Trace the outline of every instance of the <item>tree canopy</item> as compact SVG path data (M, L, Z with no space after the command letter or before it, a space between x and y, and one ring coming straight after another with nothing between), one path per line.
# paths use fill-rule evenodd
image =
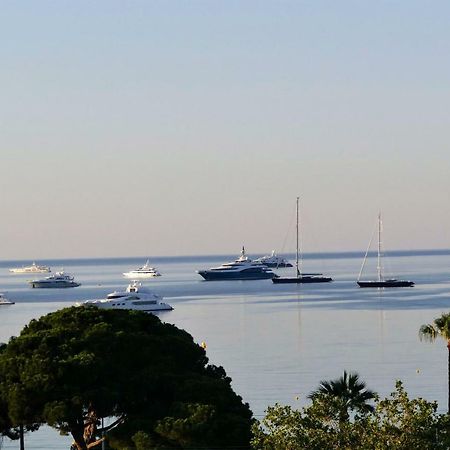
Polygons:
M12 338L0 353L0 395L7 408L9 420L12 426L23 425L30 427L45 423L63 432L72 433L77 449L83 450L98 443L101 432L98 427L100 418L114 418L117 426L107 433L110 448L124 449L165 447L178 448L197 446L226 446L245 447L249 445L252 416L250 409L231 388L231 380L222 368L209 364L204 349L195 343L188 333L171 325L163 323L153 315L137 312L72 307L64 309L30 322L17 337Z
M312 404L300 410L285 406L276 405L268 409L263 420L254 426L253 448L257 450L369 450L431 450L448 449L450 445L449 426L449 416L437 414L437 402L429 402L423 399L409 399L400 381L398 381L394 392L384 400L376 399L374 410L355 415L342 422L340 414L341 403L338 397L320 393L312 397Z
M319 387L307 397L313 399L319 395L325 395L334 398L335 402L340 404L339 413L339 417L341 421L347 421L351 412L356 411L361 413L373 411L373 406L367 402L376 399L376 393L368 389L365 382L361 380L356 372L350 372L344 371L343 376L337 379L329 381L325 380L321 380Z

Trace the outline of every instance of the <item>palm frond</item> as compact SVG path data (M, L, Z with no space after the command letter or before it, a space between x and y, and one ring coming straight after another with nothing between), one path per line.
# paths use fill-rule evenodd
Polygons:
M423 341L433 342L439 335L439 329L432 324L425 324L420 327L419 332L419 338L422 342Z

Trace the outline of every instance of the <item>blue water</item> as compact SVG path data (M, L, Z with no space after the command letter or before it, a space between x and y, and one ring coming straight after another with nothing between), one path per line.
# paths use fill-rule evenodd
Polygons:
M224 367L233 380L233 387L250 405L256 417L261 418L267 406L276 403L305 406L307 394L322 380L338 377L344 369L358 371L369 387L385 396L393 390L395 379L402 379L410 395L438 401L441 412L446 411L447 387L447 349L443 340L432 344L419 342L418 330L421 325L450 310L450 251L430 252L392 252L386 265L393 274L416 281L416 287L380 290L360 289L355 282L361 263L361 255L352 253L340 254L312 255L304 261L306 272L321 272L334 278L334 283L314 285L273 285L270 280L207 282L194 272L234 259L235 255L161 258L155 258L150 261L164 276L145 282L174 307L174 311L159 313L160 319L186 329L199 342L205 341L210 362ZM28 321L81 300L104 297L108 293L127 284L121 273L143 264L146 258L119 258L121 259L38 261L51 265L54 272L62 266L83 284L78 288L59 290L30 289L26 283L30 276L9 274L8 268L30 263L30 261L0 261L0 289L17 304L1 307L0 341L7 341L11 335L17 335ZM26 449L68 449L71 440L46 427L26 437ZM4 439L3 449L18 448L17 443ZM278 274L292 275L292 269L279 269ZM375 270L368 262L367 271Z

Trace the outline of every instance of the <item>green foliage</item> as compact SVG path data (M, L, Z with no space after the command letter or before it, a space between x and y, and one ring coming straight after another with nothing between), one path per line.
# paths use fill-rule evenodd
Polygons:
M367 429L366 438L367 445L375 449L388 448L395 450L412 449L447 449L450 443L449 428L449 416L437 414L437 403L427 401L421 398L410 400L401 382L396 382L396 391L391 394L391 398L377 402L375 415L369 417L366 425Z
M12 338L0 354L0 394L8 406L9 417L13 424L47 423L63 432L70 432L81 450L89 442L94 441L99 417L125 417L124 422L110 433L110 447L115 448L143 448L151 442L154 449L158 445L180 449L184 442L242 446L248 445L250 437L251 411L231 389L231 382L223 369L209 365L204 349L194 343L190 334L171 325L162 323L156 316L139 312L104 310L93 308L67 308L30 322L17 338ZM93 435L83 444L83 433L88 423L93 427ZM222 429L230 428L230 434L223 431L216 436L204 430Z
M367 389L365 382L361 381L358 374L344 371L343 376L335 380L328 381L322 380L318 388L308 396L311 400L321 394L334 398L335 402L339 407L337 409L340 421L344 421L348 420L350 413L355 411L361 413L365 413L373 411L373 406L367 402L376 399L376 393Z
M148 434L142 431L138 431L132 438L132 440L135 446L136 450L149 450L154 448L154 443L151 438Z
M450 313L442 314L442 315L434 320L432 324L426 324L422 325L419 331L419 338L422 340L426 340L432 342L437 338L440 337L448 341L450 340Z
M396 383L396 389L389 398L382 400L375 400L375 407L373 411L351 417L344 423L339 418L340 403L338 398L323 393L313 396L312 404L300 410L294 410L288 406L276 405L268 409L265 418L253 427L254 436L252 442L253 448L259 450L330 450L334 449L363 450L431 450L448 449L450 445L449 426L449 416L437 414L437 404L423 399L409 399L400 381Z

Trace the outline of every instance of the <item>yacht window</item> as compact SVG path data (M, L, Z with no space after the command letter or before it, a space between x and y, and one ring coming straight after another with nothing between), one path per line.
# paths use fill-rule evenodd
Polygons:
M156 301L152 301L148 300L150 301L143 301L137 302L133 302L133 305L153 305L158 303Z

